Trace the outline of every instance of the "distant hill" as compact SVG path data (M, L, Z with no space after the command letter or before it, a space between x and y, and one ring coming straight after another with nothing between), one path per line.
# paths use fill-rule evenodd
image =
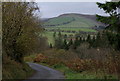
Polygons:
M72 13L70 14L63 14L58 17L65 16L72 15L81 16L86 18L91 19L95 21L96 21L96 16L94 15L80 14L74 13L75 14Z
M49 19L51 18L41 18L41 21L45 22Z
M57 17L50 18L48 19L44 19L43 23L44 22L43 28L44 27L47 29L59 29L67 31L68 30L81 31L88 30L86 31L93 30L94 32L94 29L92 28L96 27L103 26L103 24L97 21L96 20L96 16L94 15L89 15L79 14L73 13L75 14L71 13L72 14L63 14Z
M97 20L96 15L92 15L82 14L73 13L75 14L71 13L73 14L63 14L58 17L63 16L67 15L65 16L70 15L77 15L78 16L87 18L93 20L95 22L101 24L99 25L104 25L96 20L96 18Z

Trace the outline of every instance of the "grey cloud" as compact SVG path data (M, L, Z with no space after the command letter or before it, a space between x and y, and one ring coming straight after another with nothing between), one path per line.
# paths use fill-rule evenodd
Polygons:
M68 13L74 13L89 14L95 14L106 15L108 14L104 13L104 11L98 8L95 2L77 2L79 3L75 2L39 2L38 4L40 8L41 12L41 16L42 18L46 18L55 17L61 14Z

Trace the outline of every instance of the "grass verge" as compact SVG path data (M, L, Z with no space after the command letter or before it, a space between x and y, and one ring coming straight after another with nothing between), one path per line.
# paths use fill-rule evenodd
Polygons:
M69 68L63 64L59 64L61 63L57 64L51 65L45 63L37 62L39 64L52 68L62 72L65 76L66 79L117 79L117 76L108 74L104 74L103 72L99 71L97 74L93 71L87 71L77 72ZM36 55L30 55L32 56L28 56L23 59L27 62L33 62L33 58L34 59Z
M57 64L50 66L47 64L43 63L39 63L39 64L50 67L57 70L62 72L63 73L64 73L66 79L117 79L117 76L113 75L108 75L108 74L104 76L105 75L101 72L99 72L96 76L96 73L94 72L86 71L80 72L82 73L76 72L74 71L62 64Z
M18 63L13 60L11 60L8 58L4 60L3 65L3 67L2 70L3 68L2 72L3 70L2 77L3 81L9 81L10 79L13 80L18 79L16 80L24 79L28 78L30 76L34 73L34 69L33 71L26 63Z

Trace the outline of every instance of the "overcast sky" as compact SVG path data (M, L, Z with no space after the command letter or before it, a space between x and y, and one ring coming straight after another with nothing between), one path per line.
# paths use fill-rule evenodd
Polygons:
M74 13L87 14L91 14L92 15L97 14L102 15L106 15L103 10L99 9L97 5L96 6L96 2L38 2L38 6L40 7L40 14L41 18L49 18L58 16L62 14L69 13Z
M99 2L112 1L110 0L26 0L29 1L42 2Z

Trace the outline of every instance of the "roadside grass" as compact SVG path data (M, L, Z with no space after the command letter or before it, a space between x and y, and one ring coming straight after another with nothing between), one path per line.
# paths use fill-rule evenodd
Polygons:
M104 78L109 79L117 79L117 76L113 75L108 75L110 74L104 75L104 73L103 72L99 72L96 76L96 73L94 72L88 71L84 71L80 73L78 72L76 72L70 69L66 66L62 64L56 64L51 66L47 64L43 63L37 63L51 68L52 68L57 70L63 73L64 74L66 79L106 79Z
M27 62L33 62L34 58L35 58L36 54L32 54L28 56L26 56L24 57L24 61Z
M34 70L29 67L26 63L18 63L14 61L7 58L6 60L5 58L6 62L5 60L4 64L2 68L2 79L5 81L12 79L11 80L11 81L17 79L25 79L32 75L34 72Z
M97 74L93 71L88 71L78 72L74 71L63 64L61 63L59 63L52 65L47 64L43 62L36 62L36 63L49 67L57 70L61 72L65 75L65 79L117 79L117 76L116 76L112 74L105 74L101 71L100 70ZM33 62L33 60L35 57L35 55L32 55L28 56L24 58L26 62ZM30 60L27 59L30 58Z

